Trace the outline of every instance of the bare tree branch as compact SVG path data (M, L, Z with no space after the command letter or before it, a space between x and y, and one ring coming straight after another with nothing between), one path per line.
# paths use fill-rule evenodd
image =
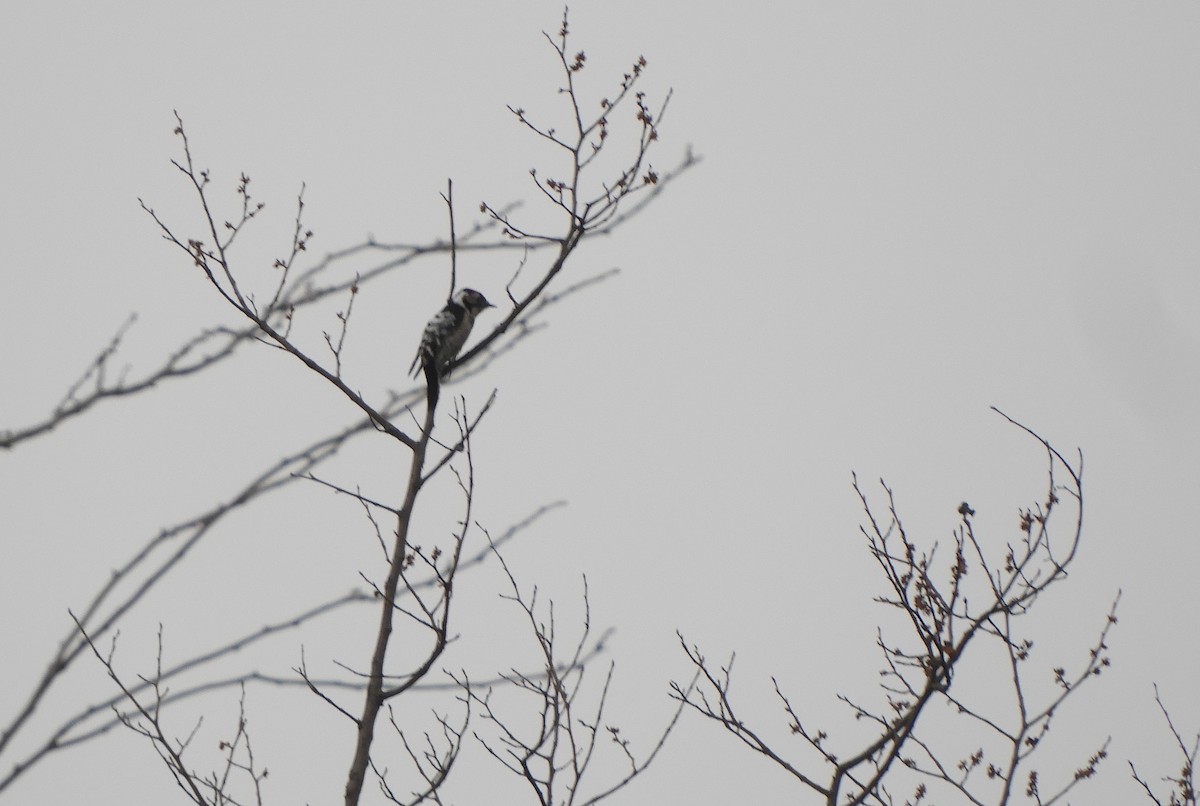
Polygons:
M1182 759L1180 770L1175 776L1165 775L1161 777L1161 781L1170 784L1171 788L1163 799L1158 796L1149 781L1139 774L1132 760L1128 761L1132 778L1142 788L1148 799L1159 806L1196 806L1198 797L1196 782L1196 768L1197 760L1200 755L1200 731L1188 742L1177 727L1161 697L1157 684L1154 687L1156 705L1162 715Z
M579 638L564 654L560 652L553 600L539 607L537 587L525 592L489 535L489 541L513 592L501 596L517 605L538 649L545 674L531 675L514 670L502 675L507 687L529 696L539 714L531 729L515 727L517 720L504 715L493 702L495 687L470 686L465 677L459 680L464 696L475 703L484 722L494 727L495 738L486 738L476 730L475 735L488 754L523 781L538 804L596 804L619 792L647 770L658 755L676 725L684 707L681 702L649 752L638 756L618 725L606 724L605 713L615 665L611 662L590 708L580 703L585 684L591 618L586 576L583 581L584 616ZM581 788L591 769L603 735L617 747L626 766L623 772L589 796Z
M1107 740L1049 794L1030 762L1064 702L1109 665L1107 638L1116 621L1118 594L1082 667L1072 675L1060 666L1052 670L1057 691L1034 705L1026 671L1032 644L1017 633L1018 619L1029 614L1047 588L1065 579L1082 539L1082 456L1075 467L1044 438L1000 412L1003 417L1033 437L1045 449L1049 467L1045 500L1021 510L1019 540L1007 543L999 559L976 533L974 508L964 502L958 508L959 521L946 565L938 565L938 543L923 550L908 533L898 511L893 490L880 481L886 500L886 517L881 518L855 477L854 486L866 517L862 532L886 585L876 602L901 615L909 633L907 639L890 639L881 627L876 641L884 659L880 687L884 705L871 707L839 694L857 721L875 726L876 738L847 752L834 750L829 735L806 724L774 678L774 687L794 735L801 739L817 765L810 771L736 714L730 695L732 663L716 668L680 636L687 659L701 676L701 683L690 694L675 684L672 696L693 711L717 723L751 749L768 758L829 804L893 804L897 781L911 781L913 795L904 803L919 804L935 785L971 804L1007 804L1017 790L1041 805L1059 802L1080 782L1091 777L1107 755ZM968 652L999 652L1009 667L1012 707L1005 712L995 690L959 696L953 683ZM949 704L951 712L982 730L979 750L955 758L962 751L944 740L944 727L923 729L925 713L936 703ZM1051 520L1065 498L1074 502L1075 513L1064 542L1052 539ZM1056 473L1064 471L1068 481L1059 484Z

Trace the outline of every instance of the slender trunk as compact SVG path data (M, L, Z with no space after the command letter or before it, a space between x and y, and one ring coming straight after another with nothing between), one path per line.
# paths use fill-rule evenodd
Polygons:
M398 513L395 541L387 578L383 588L379 628L371 661L362 716L358 721L358 732L354 756L348 775L345 793L345 806L358 806L369 764L376 720L384 702L384 668L392 631L395 598L407 551L407 537L416 497L419 491L425 455L433 425L436 398L431 394L421 435L413 450L404 501Z

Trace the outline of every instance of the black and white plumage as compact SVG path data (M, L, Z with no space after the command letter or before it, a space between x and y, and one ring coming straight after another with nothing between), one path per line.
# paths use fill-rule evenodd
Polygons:
M415 375L418 364L423 368L431 384L444 378L449 373L449 368L468 339L476 316L485 309L495 307L478 290L463 288L454 294L443 308L426 325L417 354L410 368L410 374Z

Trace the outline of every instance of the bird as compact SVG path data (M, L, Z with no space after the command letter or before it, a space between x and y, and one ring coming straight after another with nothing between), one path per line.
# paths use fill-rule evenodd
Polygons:
M496 307L479 292L470 288L463 288L452 295L443 308L429 320L424 330L418 351L409 370L410 375L416 377L418 364L422 367L432 388L448 375L451 365L466 342L472 329L476 315L488 308Z

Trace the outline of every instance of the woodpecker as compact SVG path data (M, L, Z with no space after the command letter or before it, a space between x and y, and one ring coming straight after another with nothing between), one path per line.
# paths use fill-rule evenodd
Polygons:
M453 294L443 309L430 319L424 330L418 351L408 372L415 377L418 364L420 364L432 386L448 375L450 366L468 339L476 316L485 309L495 307L478 291L468 288L464 288Z

